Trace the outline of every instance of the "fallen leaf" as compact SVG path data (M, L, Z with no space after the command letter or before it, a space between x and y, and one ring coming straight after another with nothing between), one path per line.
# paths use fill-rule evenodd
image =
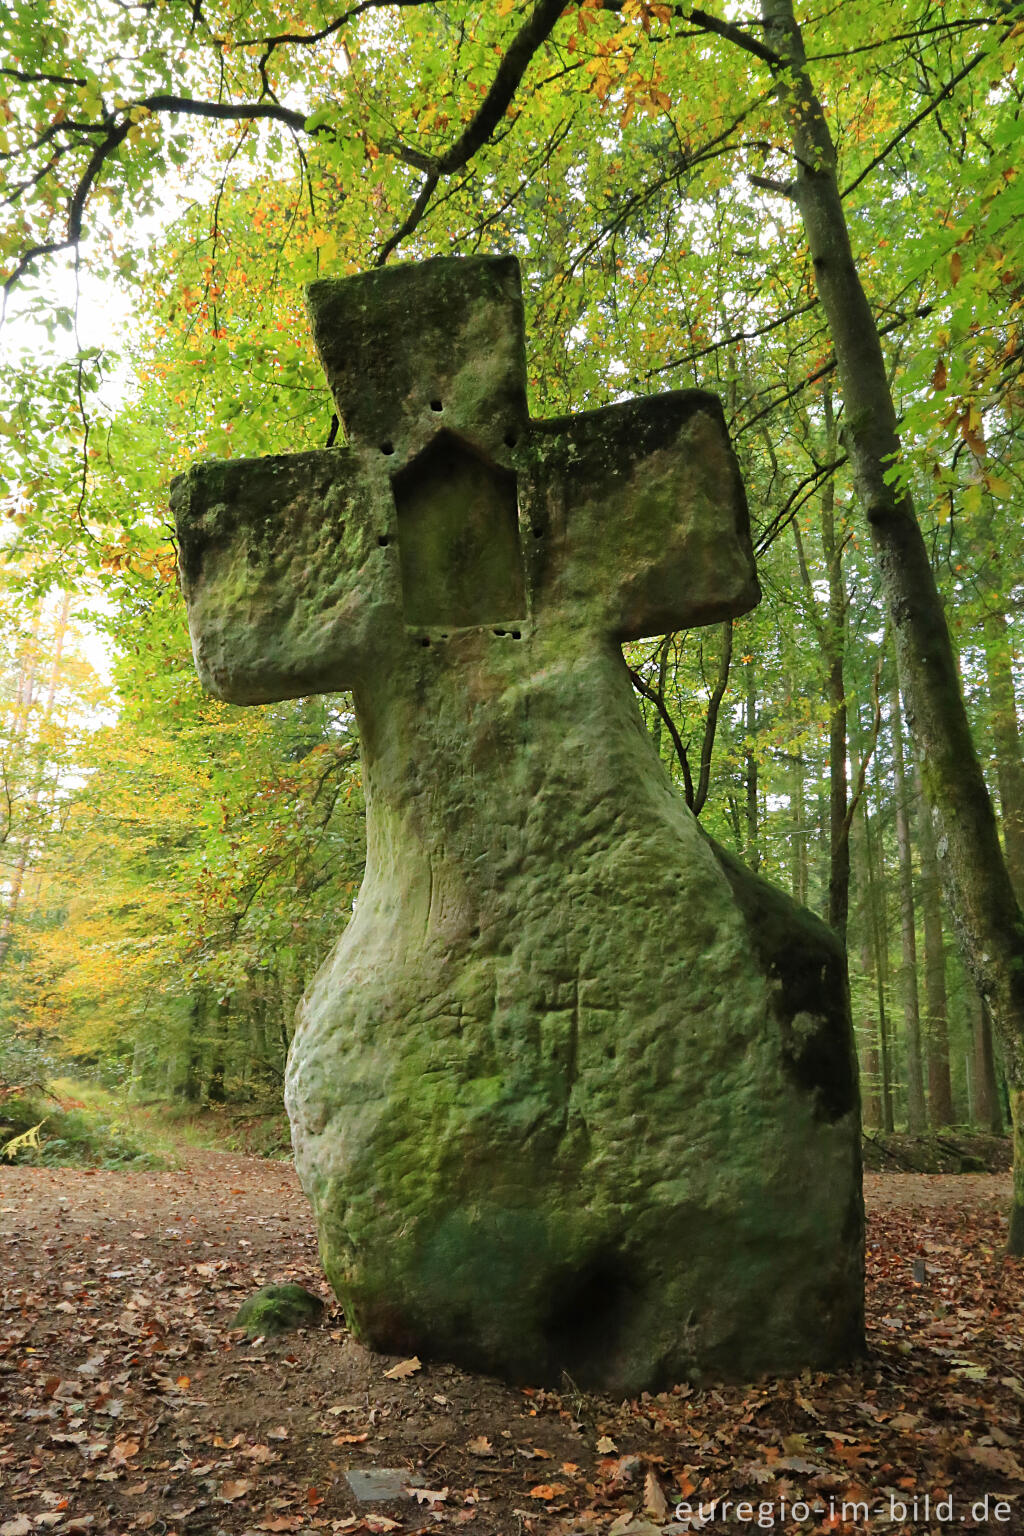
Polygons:
M372 1533L384 1533L400 1529L400 1522L382 1515L368 1514L355 1523L361 1523L365 1529ZM345 1528L336 1526L335 1529Z
M1024 1471L1016 1458L1008 1451L988 1446L972 1445L956 1452L959 1456L968 1458L979 1465L1020 1482L1024 1482Z
M242 1479L225 1481L221 1486L220 1495L222 1499L230 1502L242 1497L253 1489L255 1485L251 1480Z
M260 1444L255 1444L244 1449L242 1453L246 1458L258 1464L267 1464L279 1459L279 1453L275 1452L271 1447Z
M644 1486L644 1503L645 1511L651 1515L656 1521L661 1522L667 1518L668 1510L668 1503L656 1473L650 1468L646 1474Z
M0 1527L0 1536L29 1536L33 1526L27 1516L21 1515L13 1519L4 1522Z
M449 1493L449 1489L446 1485L442 1490L430 1490L418 1487L409 1487L406 1491L419 1503L442 1503L446 1501Z
M332 1444L337 1445L357 1444L366 1442L369 1438L368 1431L360 1434L341 1434L332 1438Z
M394 1380L406 1378L423 1369L420 1359L415 1356L398 1363L384 1373L386 1378Z
M493 1445L485 1436L479 1435L467 1443L467 1449L469 1453L478 1457L491 1457L495 1454Z
M566 1485L558 1483L536 1485L529 1492L529 1497L540 1500L549 1501L553 1500L559 1496L565 1494L568 1490Z
M617 1453L617 1447L614 1441L608 1436L601 1436L596 1443L596 1450L598 1454L607 1455L613 1455Z

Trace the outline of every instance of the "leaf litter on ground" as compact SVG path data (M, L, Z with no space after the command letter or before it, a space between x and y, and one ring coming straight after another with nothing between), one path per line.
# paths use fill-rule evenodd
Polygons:
M240 1301L266 1283L297 1282L331 1300L319 1271L310 1214L289 1165L204 1151L171 1172L5 1169L2 1218L6 1264L0 1284L0 1536L242 1535L252 1532L422 1531L467 1525L482 1533L642 1536L664 1529L736 1531L735 1505L771 1509L775 1531L918 1535L941 1527L924 1509L950 1498L956 1529L1024 1530L1021 1420L1024 1389L1023 1264L1003 1258L1005 1176L869 1175L868 1356L845 1371L701 1390L688 1384L622 1402L544 1386L522 1390L413 1357L391 1366L353 1341L336 1306L319 1329L249 1343L228 1329ZM344 1473L374 1467L403 1468L404 1497L371 1505L355 1499ZM868 1505L869 1518L839 1513L853 1503ZM790 1513L802 1500L812 1513L797 1521Z

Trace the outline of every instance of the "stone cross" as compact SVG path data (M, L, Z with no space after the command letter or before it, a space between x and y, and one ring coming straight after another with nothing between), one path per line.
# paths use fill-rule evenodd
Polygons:
M829 932L708 840L670 785L636 710L618 643L744 613L759 598L742 485L716 397L684 390L544 422L529 418L518 264L506 258L444 259L311 285L308 298L315 339L346 434L344 447L194 467L172 489L196 667L218 697L245 704L351 687L359 720L367 810L367 870L353 918L301 1003L286 1090L299 1173L315 1207L323 1263L355 1329L368 1343L539 1381L567 1369L580 1384L632 1392L691 1375L833 1365L860 1347L862 1308L857 1100L842 953Z
M697 391L678 391L557 420L532 422L527 415L523 311L517 262L510 258L477 258L389 268L344 282L320 281L308 290L314 336L346 434L346 447L256 460L204 464L193 469L177 492L182 568L199 673L211 691L234 702L254 703L334 689L359 688L394 648L437 647L431 667L456 661L459 637L483 629L487 639L522 640L568 625L614 641L632 640L743 613L759 600L743 489L717 397ZM245 593L249 623L239 626L235 599Z

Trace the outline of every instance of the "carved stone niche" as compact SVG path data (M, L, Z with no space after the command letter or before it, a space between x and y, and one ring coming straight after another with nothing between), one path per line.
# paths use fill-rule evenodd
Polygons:
M392 478L397 515L403 608L406 625L416 628L451 629L522 621L526 618L527 605L520 543L516 475L446 428Z

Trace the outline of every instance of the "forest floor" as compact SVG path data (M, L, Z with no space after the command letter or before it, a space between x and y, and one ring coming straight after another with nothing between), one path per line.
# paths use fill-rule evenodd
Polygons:
M849 1371L715 1389L689 1388L621 1404L563 1389L522 1391L446 1366L404 1362L371 1353L352 1341L336 1308L317 1329L251 1344L228 1326L239 1303L265 1282L296 1281L325 1295L308 1208L289 1164L203 1150L166 1173L0 1167L0 1534L210 1536L273 1532L424 1532L464 1526L478 1533L635 1536L665 1530L922 1533L956 1529L1024 1533L1024 1263L1003 1258L1007 1175L868 1174L868 1356ZM373 1468L396 1468L405 1491L389 1499L359 1502L345 1473Z

